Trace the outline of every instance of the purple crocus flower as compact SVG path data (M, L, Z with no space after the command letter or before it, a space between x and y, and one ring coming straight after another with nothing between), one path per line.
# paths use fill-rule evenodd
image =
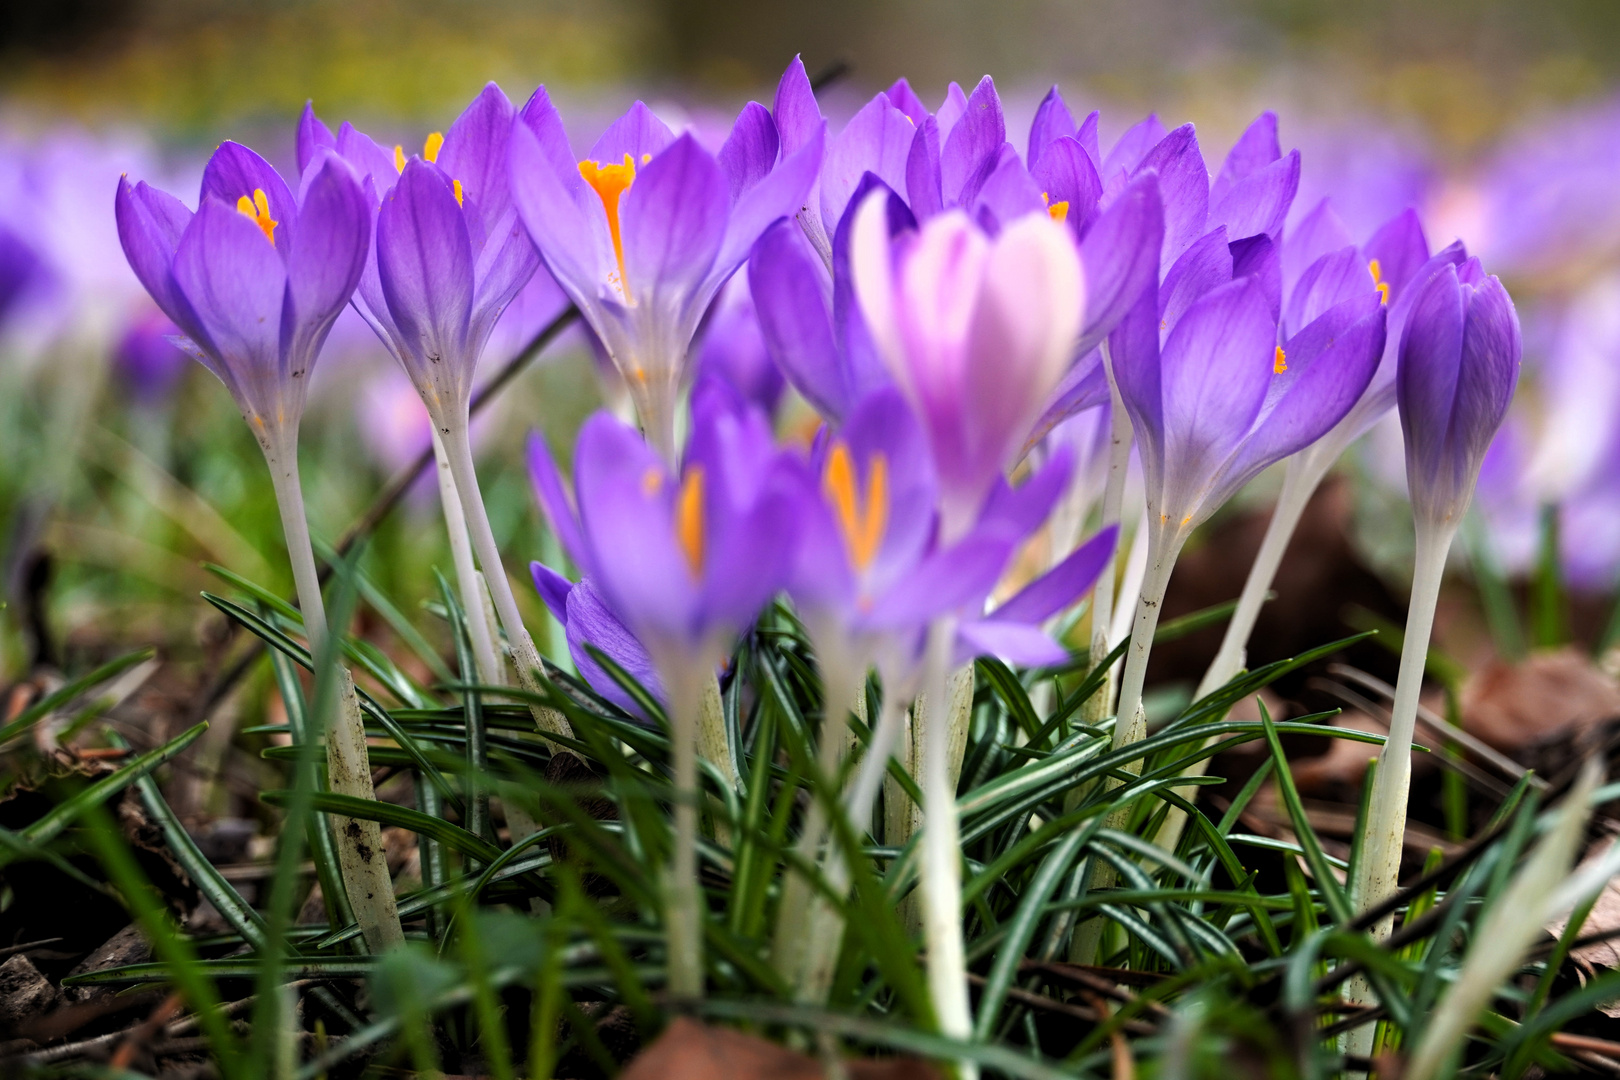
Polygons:
M370 232L370 216L361 187L351 168L333 154L312 161L301 182L299 200L271 166L247 147L227 141L213 154L204 173L199 209L194 214L177 199L146 184L120 180L115 205L121 241L132 268L160 308L184 332L194 356L224 382L266 452L283 455L294 445L312 367L333 321L351 297L364 265Z
M641 706L601 665L585 646L591 646L609 657L655 698L663 700L666 694L647 650L612 611L588 579L574 583L540 562L532 562L530 567L537 592L563 628L570 655L580 675L593 690L628 713L646 720Z
M1082 324L1082 270L1068 231L1045 215L1025 216L992 239L960 212L942 213L915 232L890 241L885 198L873 194L859 207L850 242L853 284L878 353L922 423L940 481L943 540L950 544L964 537L997 480L1019 454L1031 426L1068 363Z
M38 256L31 246L10 229L0 226L0 319L4 319L34 281L40 270L41 264Z
M649 439L668 463L676 457L675 427L679 396L687 376L687 350L709 304L771 222L798 211L820 168L823 140L819 133L788 153L770 112L754 102L744 108L719 155L710 155L690 133L677 137L639 101L606 131L581 163L569 149L560 118L542 86L524 107L512 134L511 187L523 220L552 273L580 308L624 376Z
M787 384L766 346L759 318L746 280L739 276L728 282L701 329L695 367L695 381L717 378L768 415L774 416Z
M114 354L114 363L123 384L138 403L149 407L169 400L190 361L186 353L171 340L180 331L172 320L159 311L154 309L132 320Z
M1484 455L1504 416L1515 389L1522 350L1520 329L1514 306L1496 276L1485 276L1476 258L1455 267L1447 264L1420 286L1402 337L1396 385L1405 441L1408 485L1416 518L1430 528L1456 528L1470 500Z

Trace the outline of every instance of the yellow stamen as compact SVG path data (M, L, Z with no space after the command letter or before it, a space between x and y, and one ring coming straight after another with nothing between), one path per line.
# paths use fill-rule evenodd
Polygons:
M255 189L252 198L245 195L240 197L237 204L238 211L256 224L272 244L274 243L274 231L279 222L271 218L267 196L262 189Z
M453 180L453 185L454 193L458 206L463 204L464 195L462 183L458 180Z
M1387 305L1389 299L1390 285L1382 279L1380 259L1374 258L1369 261L1368 268L1375 286L1381 297L1381 303Z
M1054 221L1065 222L1069 206L1068 201L1060 201L1054 204L1050 200L1049 193L1043 191L1041 197L1049 215Z
M435 163L438 155L445 141L442 132L431 132L424 141L423 156L428 163Z
M630 298L626 276L619 215L619 204L622 196L631 186L635 177L636 166L632 154L626 153L622 164L602 165L590 159L579 162L580 174L598 196L604 206L617 263L617 277L613 279L628 304ZM650 158L643 155L643 163Z
M676 539L686 557L691 573L695 576L702 574L704 556L704 536L703 495L704 481L702 467L694 465L688 469L677 498L676 513Z
M406 163L406 159L402 145L397 144L394 148L394 161L396 168L396 172L402 173Z
M1189 523L1190 523L1192 515L1190 514L1183 518L1181 522L1181 526L1184 527Z
M1275 351L1273 370L1274 374L1281 374L1287 371L1286 356L1284 349L1279 345Z
M824 484L834 506L849 556L856 569L862 571L868 568L875 557L886 529L889 507L886 458L880 453L872 455L863 506L858 495L854 465L846 445L841 440L832 445L824 472Z

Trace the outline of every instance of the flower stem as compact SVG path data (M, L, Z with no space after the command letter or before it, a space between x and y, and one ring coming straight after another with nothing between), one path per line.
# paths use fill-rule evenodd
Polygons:
M700 1002L704 992L703 929L704 904L697 864L698 808L698 735L705 691L704 680L711 677L712 666L684 657L658 666L668 691L674 797L672 854L665 883L668 981L667 988L671 998L679 1002Z
M536 674L541 668L540 658L532 638L523 622L501 560L478 484L472 456L465 411L457 424L439 424L439 431L450 465L453 481L461 501L474 551L482 569L498 616L506 633L520 684L524 690L534 694L544 693ZM571 737L573 732L566 719L555 711L531 702L529 707L541 731Z
M344 887L369 952L378 953L404 940L378 826L376 822L333 815L332 822ZM312 657L322 655L329 633L305 512L297 463L297 429L261 441L277 501L297 593ZM337 794L375 800L364 728L358 698L349 671L340 671L338 708L332 713L325 734L329 787Z
M488 686L504 684L504 667L496 651L488 620L484 616L483 586L479 583L462 503L451 470L446 449L435 428L432 433L432 443L436 461L438 485L454 568L479 680Z
M921 888L929 990L941 1033L962 1039L971 1038L972 1023L967 992L961 913L961 879L959 826L950 766L951 706L947 672L955 631L953 619L943 618L931 625L928 635L925 682L927 702L923 719L922 758L922 785L924 820L921 855ZM960 1070L967 1075L971 1066L961 1062Z
M1120 523L1133 434L1129 416L1112 376L1110 355L1105 342L1103 350L1105 369L1108 374L1111 402L1109 463L1102 502L1100 529ZM1105 660L1110 650L1109 639L1115 600L1117 552L1111 552L1094 587L1091 606L1091 630L1089 646L1089 663L1093 669ZM1111 714L1116 678L1111 670L1102 688L1082 706L1081 723L1094 724Z

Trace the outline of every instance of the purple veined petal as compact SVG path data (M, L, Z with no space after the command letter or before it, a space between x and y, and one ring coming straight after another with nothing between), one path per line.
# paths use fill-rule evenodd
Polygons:
M995 656L1008 663L1030 667L1051 666L1070 660L1070 652L1057 643L1039 627L1019 622L1002 621L993 617L966 621L958 624L953 648L952 665L961 665L981 656Z
M532 432L527 443L527 456L531 480L539 502L549 525L565 553L588 576L594 573L575 509L543 436L537 432Z
M1379 279L1389 285L1390 300L1394 301L1419 270L1429 259L1428 243L1417 212L1409 207L1388 221L1378 229L1362 248L1362 257L1367 260L1377 259L1379 263Z
M176 198L143 182L131 186L126 178L120 178L115 197L115 215L121 246L135 275L162 311L186 333L207 349L208 339L184 294L175 287L170 270L182 236L194 214Z
M796 522L800 533L794 548L794 562L788 577L786 591L801 611L819 616L832 615L843 623L852 618L858 608L860 585L850 559L844 536L809 464L801 461L798 465L801 509Z
M768 351L791 383L821 415L835 422L841 421L855 402L845 379L833 334L830 298L826 294L825 271L795 224L784 220L770 226L755 245L748 263L749 285Z
M1101 167L1102 157L1099 144L1100 111L1094 109L1080 122L1075 138L1088 155L1101 176Z
M995 166L997 156L1007 140L1004 113L992 79L986 74L966 102L960 121L948 129L943 114L939 121L943 138L940 159L942 191L947 201L966 206Z
M537 561L531 561L530 565L531 577L536 591L550 612L561 623L565 623L567 616L567 598L575 586L565 577L554 570Z
M928 116L917 128L907 157L905 190L908 204L919 221L923 221L942 212L945 202L942 192L940 145L941 130L936 117Z
M779 82L771 112L779 136L782 156L786 157L803 147L819 128L823 117L801 57L796 55L784 72Z
M1157 172L1160 193L1164 207L1165 227L1163 261L1172 263L1189 245L1206 231L1205 224L1208 217L1208 176L1193 126L1189 123L1168 134L1143 157L1139 170L1152 169Z
M1145 290L1108 338L1114 380L1132 421L1138 452L1149 489L1153 491L1161 478L1164 452L1165 422L1160 364L1160 339L1157 290Z
M312 365L329 328L353 294L368 257L371 241L371 211L352 169L334 152L323 151L324 163L318 166L311 177L300 213L300 225L287 254L287 294L293 317L286 358L293 378L306 378L305 363Z
M710 277L712 287L717 288L745 259L750 249L771 223L783 217L792 218L807 200L821 168L824 138L816 136L774 167L766 177L743 194L724 223L724 237Z
M863 320L881 360L892 370L906 353L891 255L886 196L875 190L852 209L853 219L849 232L849 256L850 276Z
M252 202L258 189L265 192L271 218L277 223L274 239L276 249L286 255L297 216L297 207L291 191L280 175L259 155L250 149L232 141L224 141L216 150L205 167L201 188L200 200L212 197L232 208L236 207L240 198L246 197Z
M1031 429L1024 450L1025 455L1063 421L1084 411L1109 402L1110 394L1100 349L1093 348L1076 361L1065 374L1052 394L1050 403Z
M300 175L306 170L313 159L317 147L337 148L336 138L326 124L320 120L314 111L312 100L307 100L299 121L296 134L296 158Z
M882 630L906 630L924 625L940 615L980 605L994 587L1012 553L1015 541L1004 534L976 533L951 547L936 551L919 563L914 571L875 599L863 622L872 628Z
M190 304L220 366L215 369L245 412L251 409L262 423L297 420L296 416L285 416L280 327L286 298L286 270L283 261L254 222L216 199L206 198L182 237L173 264L174 283ZM301 405L303 389L298 387L290 404Z
M1274 324L1280 319L1282 296L1280 262L1278 246L1264 233L1233 241L1229 246L1232 259L1232 272L1234 279L1247 277L1256 281L1263 289Z
M579 176L578 169L570 164L570 174L559 173L554 161L528 123L515 124L510 147L511 190L521 218L536 247L558 281L573 300L588 309L605 286L607 270L614 260L605 214L600 201Z
M1116 176L1133 174L1138 171L1148 153L1167 136L1167 132L1155 113L1149 115L1122 134L1103 161L1099 173L1106 187Z
M1210 197L1212 205L1218 205L1237 183L1277 161L1282 155L1279 138L1277 117L1273 111L1268 110L1261 113L1245 130L1226 157L1220 172L1212 183ZM1234 236L1248 235L1233 232Z
M1166 341L1160 359L1164 415L1164 495L1159 507L1149 506L1164 514L1193 514L1197 509L1196 496L1251 428L1263 405L1273 372L1277 328L1262 287L1252 278L1243 278L1211 291L1191 306Z
M731 202L735 204L741 195L759 183L770 173L777 160L780 141L776 125L769 111L758 103L750 102L741 111L717 156L717 160L728 181Z
M978 190L970 207L972 215L986 231L994 234L1018 218L1035 213L1045 214L1048 206L1040 188L1030 176L1010 144L1004 144L997 165Z
M1208 220L1209 226L1225 225L1229 235L1236 239L1257 235L1267 235L1275 241L1280 238L1283 224L1299 187L1300 157L1296 150L1234 182L1218 202L1211 199Z
M849 209L838 223L832 237L833 275L833 332L840 351L844 384L850 388L850 400L857 401L881 388L893 385L885 365L880 358L855 295L850 253L855 211L871 191L882 189L887 201L886 225L891 239L917 231L918 224L906 202L873 175L863 178Z
M905 191L907 163L917 128L904 113L890 105L886 97L878 95L857 112L838 136L830 141L821 175L820 210L823 222L830 227L842 219L863 176L870 171L895 191Z
M1068 487L1074 468L1074 452L1072 446L1064 445L1057 450L1040 469L1016 488L999 477L985 502L974 531L979 534L999 536L1016 543L1033 534L1045 521Z
M612 123L585 157L602 165L620 164L627 153L638 167L650 156L655 158L675 141L674 133L639 99L622 117Z
M1372 278L1358 250L1352 245L1323 256L1311 265L1300 278L1286 302L1283 321L1283 335L1286 339L1296 334L1331 308L1353 296L1366 294L1375 287Z
M839 435L848 450L861 492L871 499L873 474L880 459L884 473L884 525L871 564L862 571L869 592L880 592L909 570L924 553L934 538L938 485L926 439L903 397L893 387L885 387L862 398ZM825 477L827 451L823 453L820 466Z
M481 215L482 232L487 234L510 207L508 149L516 111L508 98L496 83L490 81L444 133L444 141L435 162L445 174L462 185L464 204L471 203Z
M1057 85L1053 85L1037 108L1030 131L1026 155L1028 167L1032 173L1036 172L1047 147L1060 138L1073 138L1078 130L1072 114L1065 102Z
M1096 582L1113 551L1117 542L1119 526L1115 523L1104 529L1069 555L1055 567L1032 582L1009 600L995 608L992 618L998 621L1039 625L1073 603Z
M550 161L554 170L560 175L578 175L578 160L571 147L559 113L551 101L545 87L541 85L537 87L519 111L518 118L531 134L544 159ZM582 178L578 184L584 185Z
M1212 290L1234 280L1232 251L1224 228L1218 227L1188 247L1170 268L1158 292L1159 335L1161 342L1165 340L1192 304Z
M1102 185L1091 158L1075 139L1066 135L1048 142L1038 164L1029 168L1030 176L1041 192L1047 205L1067 204L1063 219L1077 239L1082 238L1098 215L1098 206L1102 193Z
M1157 292L1164 220L1156 173L1148 172L1132 180L1086 232L1079 247L1087 285L1086 318L1078 351L1083 356L1102 342L1122 320L1141 295Z
M907 115L919 127L931 114L905 78L901 77L884 92L892 105Z
M568 592L566 616L562 620L571 657L582 678L599 695L640 719L648 720L636 700L587 652L586 645L593 647L611 659L656 699L665 700L664 689L646 648L622 622L587 577Z
M474 294L468 334L469 345L475 357L480 355L496 323L508 306L541 267L541 260L515 208L509 206L504 215L493 223L492 231L478 255L474 267Z
M1416 503L1421 487L1450 467L1445 454L1456 397L1465 326L1466 307L1454 266L1446 264L1419 288L1402 332L1396 376L1397 397L1407 447L1408 483Z
M1516 311L1505 289L1494 276L1468 292L1465 328L1463 337L1455 407L1453 411L1451 438L1456 442L1464 459L1476 470L1505 415L1516 386L1522 351L1522 337Z
M677 482L637 432L603 412L586 421L575 448L575 491L578 498L582 536L593 555L592 580L608 603L644 641L655 635L686 639L698 614L698 581L677 541L673 524Z
M702 618L708 627L739 631L751 622L765 604L790 581L801 535L800 520L803 515L802 486L783 477L779 482L769 482L757 501L715 539L707 559L701 594Z
M372 185L373 205L397 182L398 170L391 148L386 149L347 122L340 125L336 140L335 151L348 162L362 178L368 179Z
M695 292L714 266L726 234L728 213L727 181L720 167L689 133L679 138L641 170L620 204L626 281L632 303L656 302L658 297L683 298ZM744 257L752 237L737 256Z
M1369 312L1332 339L1330 344L1308 362L1233 456L1207 509L1212 512L1218 504L1266 467L1310 445L1334 427L1359 400L1369 384L1383 350L1386 312L1376 305L1353 300L1343 306Z
M1334 209L1329 198L1323 198L1297 225L1290 228L1283 243L1281 256L1284 290L1291 293L1305 270L1323 256L1348 246L1356 244L1348 228Z
M426 379L461 393L470 393L472 356L467 355L467 339L474 288L474 264L466 227L450 186L434 166L413 157L380 208L377 220L377 264L385 303L407 352L405 359L420 390Z
M942 146L956 125L966 113L968 108L968 98L958 83L952 81L948 86L944 100L935 113L939 126L940 137Z

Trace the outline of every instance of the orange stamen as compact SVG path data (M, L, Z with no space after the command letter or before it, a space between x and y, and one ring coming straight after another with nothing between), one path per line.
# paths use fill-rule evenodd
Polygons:
M874 454L870 464L863 506L858 494L854 465L846 444L840 441L832 445L824 472L824 484L835 509L850 559L857 570L864 571L875 558L886 529L889 507L886 458L881 454Z
M677 497L676 512L676 537L694 577L700 575L703 569L705 540L703 496L704 480L702 467L694 465L688 469Z
M458 206L463 205L463 201L464 195L462 183L458 180L453 180L453 185L454 193Z
M274 243L274 231L279 222L271 218L267 196L262 189L255 189L252 198L245 195L240 197L237 204L237 210L256 224L272 244Z
M406 158L401 145L397 144L394 148L394 161L396 168L396 172L402 173L406 163Z
M588 185L596 192L604 207L617 262L617 277L610 276L610 281L616 285L628 304L631 300L628 290L619 215L620 198L631 186L635 178L636 166L632 155L626 153L622 164L602 165L590 159L579 162L580 173Z
M1374 258L1369 261L1368 267L1375 286L1380 295L1382 304L1387 305L1389 300L1390 285L1382 279L1380 259Z
M1056 203L1051 203L1048 192L1042 192L1042 199L1052 220L1059 222L1065 222L1069 206L1068 201L1060 201Z
M1273 374L1281 374L1287 371L1286 356L1284 349L1279 345L1275 351L1273 370Z
M442 132L431 132L424 141L423 156L428 163L434 163L445 141Z

